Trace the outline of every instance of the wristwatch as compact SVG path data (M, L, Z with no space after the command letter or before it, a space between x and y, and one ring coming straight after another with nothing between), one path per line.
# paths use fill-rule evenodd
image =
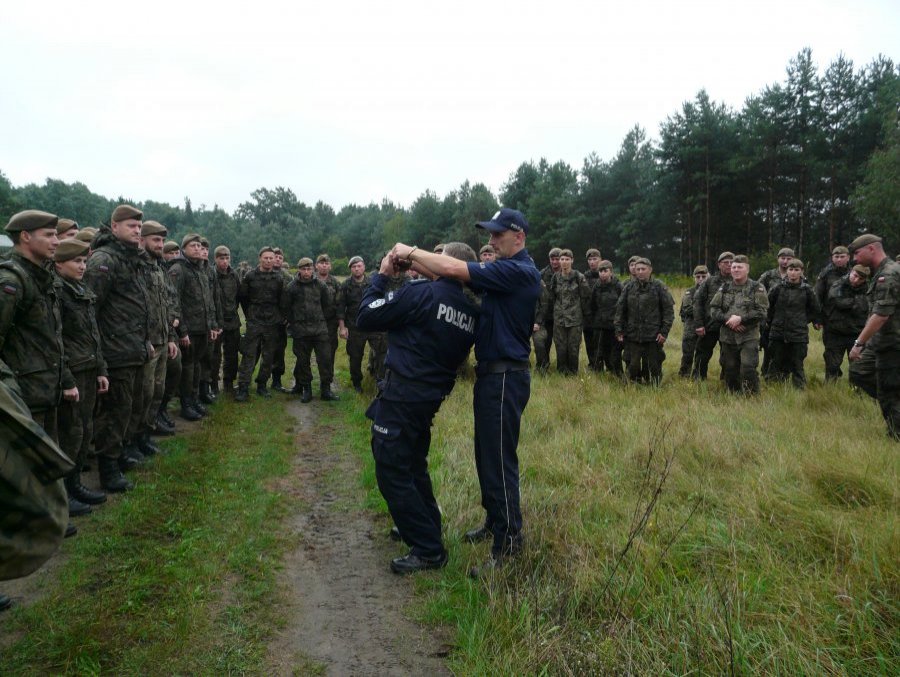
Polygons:
M865 343L861 342L858 340L854 340L854 344L853 342L854 347L856 347L863 348L865 345Z

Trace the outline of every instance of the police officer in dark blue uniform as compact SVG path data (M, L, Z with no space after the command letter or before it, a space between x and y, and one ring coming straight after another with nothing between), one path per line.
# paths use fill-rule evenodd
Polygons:
M519 498L519 473L517 451L521 417L530 396L529 354L535 307L540 291L540 275L525 247L528 224L523 213L504 207L490 220L475 224L491 233L490 243L498 255L495 263L465 263L446 257L440 257L400 243L392 249L397 260L409 260L420 270L445 278L449 277L466 282L474 291L482 293L481 315L476 329L475 346L477 380L474 387L475 458L486 519L484 526L466 533L467 541L493 538L491 557L485 565L473 568L469 574L476 578L493 569L520 550L522 522Z
M442 402L453 389L458 368L467 355L475 339L477 308L464 294L461 282L450 279L412 282L393 292L387 291L389 276L394 273L395 259L388 253L363 296L355 325L362 331L387 331L386 368L379 395L366 413L372 420L372 446L378 485L401 536L410 548L406 555L392 560L391 570L399 574L443 567L448 560L441 538L441 518L427 468L427 456L430 446L432 421ZM475 251L463 243L446 244L442 255L464 261L476 261Z

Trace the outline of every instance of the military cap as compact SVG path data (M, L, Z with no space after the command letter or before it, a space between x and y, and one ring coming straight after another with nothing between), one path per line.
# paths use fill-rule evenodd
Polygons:
M802 261L796 258L793 258L788 262L787 267L790 268L795 268L804 269L805 267Z
M265 253L275 253L275 249L273 247L269 246L263 246L259 251L258 255L261 256Z
M315 262L317 263L322 262L330 262L331 260L328 254L327 253L323 253L319 255L318 255Z
M786 256L789 257L795 257L796 255L794 249L788 247L784 247L779 250L777 254L778 257Z
M276 246L277 247L271 247L271 251L276 255L282 255L282 257L284 253L281 248Z
M599 263L598 270L606 270L604 269L612 270L613 266L610 260L603 260Z
M442 243L437 243L433 249L433 253L439 254L443 254L444 244Z
M179 251L180 248L177 242L169 240L164 243L163 250L164 253L170 253L174 251Z
M882 242L882 238L876 235L869 233L858 236L849 246L849 251L854 252L863 247L873 244Z
M137 219L139 220L143 218L143 212L130 205L119 205L114 210L111 217L111 221L116 222L120 222L131 219Z
M479 254L488 253L495 253L495 251L491 244L486 244L479 250Z
M631 265L641 258L640 256L636 255L632 255L628 260L628 264Z
M226 255L230 256L231 253L229 248L224 245L220 245L215 248L214 253L214 257L218 257L221 255Z
M188 233L183 237L180 248L183 249L189 244L193 242L201 243L202 239L199 233Z
M850 254L849 249L845 246L836 246L832 251L832 255L846 254Z
M853 266L852 270L856 272L859 276L865 279L869 278L871 274L870 267L858 264Z
M145 237L153 235L158 235L167 236L168 232L167 228L159 222L152 220L144 221L141 228L141 236Z
M313 260L308 257L303 257L298 261L297 266L298 269L307 266L313 266Z
M719 255L717 259L717 263L723 262L725 260L729 259L734 260L735 256L732 252L728 251L724 251Z
M749 258L745 255L735 255L732 259L732 263L740 263L749 265Z
M706 265L699 265L694 268L692 275L697 276L695 275L702 274L709 274L709 271Z
M348 263L348 267L349 267L359 262L363 262L363 258L360 256L356 255L356 256L351 257Z
M601 254L599 250L595 248L591 248L587 250L586 254L586 258L596 257L599 258L601 257Z
M561 254L561 249L557 247L553 247L550 251L548 255L550 257L559 257Z
M58 236L72 229L73 228L78 229L78 225L73 219L60 218L57 223L56 229Z
M43 228L56 228L59 218L55 215L46 212L37 210L26 210L17 213L11 217L5 228L6 232L14 232L31 231Z
M209 249L210 247L210 243L207 237L201 236L200 241L201 244L204 248Z
M644 257L638 257L635 261L635 265L645 265L649 267L653 267L651 262L648 258Z
M86 256L91 246L88 243L74 238L70 238L60 242L54 254L53 260L56 262L64 262L73 259L78 256Z
M82 229L75 235L75 239L86 242L91 243L98 232L96 228L87 227Z
M572 250L568 249L561 249L559 255L560 257L565 256L570 258L574 258Z

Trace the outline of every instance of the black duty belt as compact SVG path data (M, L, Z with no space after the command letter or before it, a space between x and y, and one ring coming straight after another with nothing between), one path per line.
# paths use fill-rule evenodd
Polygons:
M476 364L476 374L496 374L500 373L524 371L530 369L530 361L525 361L499 360L498 361L480 362Z

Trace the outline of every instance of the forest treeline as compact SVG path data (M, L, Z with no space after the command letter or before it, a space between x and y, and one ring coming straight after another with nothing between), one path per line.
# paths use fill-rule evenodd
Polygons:
M459 240L478 246L485 239L472 227L473 221L489 217L501 204L523 210L532 225L528 247L540 264L552 246L572 247L579 261L587 247L596 246L619 265L631 254L650 256L657 271L688 273L695 263L711 261L719 250L729 249L768 259L780 246L791 246L808 262L824 261L833 245L848 242L866 229L883 235L891 249L900 241L900 65L881 55L860 69L841 54L822 71L806 48L788 63L784 80L748 97L740 111L716 102L703 89L660 124L656 140L638 125L627 133L616 155L607 161L590 152L580 168L544 159L521 162L496 195L482 183L466 181L443 197L427 189L407 208L386 198L379 204L345 205L338 211L321 201L309 206L290 187L258 188L231 214L218 207L194 206L188 197L178 206L132 196L104 197L91 192L85 184L49 179L42 185L15 186L0 172L0 220L23 208L40 208L94 227L106 222L114 206L124 201L142 207L146 216L168 225L174 240L195 229L232 248L234 259L254 261L260 245L282 245L290 260L326 251L339 260L358 254L373 262L397 240L429 247L440 241Z

